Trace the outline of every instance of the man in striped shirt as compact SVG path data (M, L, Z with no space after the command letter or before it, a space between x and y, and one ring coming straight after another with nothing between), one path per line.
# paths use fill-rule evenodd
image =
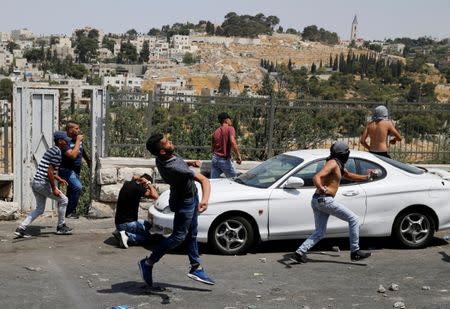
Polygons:
M67 150L68 144L71 140L64 131L56 131L53 135L55 145L47 150L38 165L37 171L31 184L32 190L36 199L36 207L17 228L14 233L20 237L30 237L26 232L26 227L32 223L36 218L44 212L47 198L50 198L58 202L58 222L56 232L58 234L71 234L71 230L65 223L65 215L68 202L68 198L60 191L56 185L56 181L63 185L67 185L67 182L57 175L58 170L61 163L62 156L62 152Z

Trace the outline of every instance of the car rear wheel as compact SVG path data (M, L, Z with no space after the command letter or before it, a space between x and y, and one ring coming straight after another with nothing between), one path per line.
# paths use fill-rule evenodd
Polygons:
M433 220L429 214L420 210L412 210L399 215L396 219L394 223L393 232L394 237L404 246L408 248L422 248L427 246L433 237L435 229L435 225Z
M252 226L247 219L240 216L234 216L230 217L224 217L217 221L210 230L209 237L210 244L216 252L227 255L233 255L246 253L248 250L254 243L254 231Z

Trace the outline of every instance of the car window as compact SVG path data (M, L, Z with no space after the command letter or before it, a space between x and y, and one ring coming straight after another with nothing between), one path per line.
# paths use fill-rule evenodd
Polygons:
M309 187L314 186L312 179L314 175L322 169L325 164L326 160L321 160L314 162L304 167L299 171L292 176L298 177L303 179L304 183L304 187Z
M303 162L303 159L301 158L289 155L281 154L261 163L261 164L236 178L234 180L239 183L250 186L262 188L268 188L280 178Z
M324 159L312 163L304 167L293 175L293 176L301 178L304 180L304 187L309 187L314 186L312 179L314 175L320 171L323 167L325 164L326 160ZM349 172L356 173L356 166L354 158L350 158L347 162L345 166L345 167ZM350 184L354 182L343 178L341 180L341 184Z
M345 169L349 172L352 173L356 173L356 166L355 159L351 158L350 157L345 165ZM349 180L345 178L342 178L340 184L343 185L351 184L355 183L355 181Z
M375 179L380 179L385 177L386 175L386 170L381 166L373 162L361 159L357 159L357 163L358 169L357 167L358 174L363 175L367 175L370 169L371 170L377 170L381 171L381 175L380 175Z
M424 170L414 166L407 164L382 156L376 155L377 157L378 158L393 166L409 173L416 174L422 174L426 172Z

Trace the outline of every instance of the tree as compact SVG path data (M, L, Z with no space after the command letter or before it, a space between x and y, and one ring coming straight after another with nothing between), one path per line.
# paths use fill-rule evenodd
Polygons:
M104 36L102 42L102 47L104 48L108 48L106 49L110 50L113 54L114 52L115 41L111 39L107 36Z
M43 49L29 49L31 50L27 50L24 54L25 59L26 58L28 62L36 63L40 61L43 61L45 57L45 53L41 50Z
M317 67L315 63L313 62L311 66L311 73L314 74L316 73Z
M75 36L76 36L75 41L75 52L78 56L78 62L83 62L81 63L89 62L96 59L97 55L98 45L98 32L94 29L90 31L88 36L86 36L85 31L81 29L76 31Z
M224 74L221 79L219 85L218 92L221 94L225 95L229 95L230 91L230 81L228 77Z
M283 33L284 31L283 27L280 25L277 30L277 33Z
M10 79L6 78L0 80L0 99L5 100L7 100L12 103L13 83Z
M195 57L192 53L188 52L186 52L183 57L183 63L187 65L191 65L195 63L196 62L196 58Z
M297 35L298 33L298 31L297 30L292 28L288 28L286 31L286 34L292 34Z
M205 30L208 35L214 35L215 31L215 29L214 24L209 21L207 21L206 25Z
M120 51L118 57L119 63L125 63L129 64L131 63L135 63L138 59L137 51L135 46L129 42L122 42Z
M144 41L142 50L141 50L139 58L140 62L144 62L144 63L148 62L150 54L149 46L149 42L147 41L148 40Z
M20 49L20 46L14 42L13 41L9 41L6 47L7 50L11 53L13 53L13 50L16 49Z
M271 79L269 74L265 74L262 81L261 80L261 85L257 92L258 94L272 97L274 94L274 83Z
M132 40L136 38L138 34L136 30L135 29L131 29L127 31L125 32L127 33L125 33L128 38Z
M158 36L162 33L161 32L159 29L155 28L151 28L148 32L147 34L150 36Z

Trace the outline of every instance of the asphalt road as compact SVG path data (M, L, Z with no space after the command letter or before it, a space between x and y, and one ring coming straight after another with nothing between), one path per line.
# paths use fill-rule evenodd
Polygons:
M395 302L403 302L407 308L450 308L450 245L439 237L450 234L450 230L438 233L431 246L421 250L402 250L387 239L362 239L362 249L372 248L373 256L364 263L350 262L347 239L324 240L312 251L307 264L293 264L286 258L297 246L299 241L270 242L259 245L252 253L240 256L221 256L211 253L207 247L201 246L202 258L205 269L216 281L216 285L210 286L195 282L187 277L188 260L181 250L168 254L154 268L154 281L163 289L154 291L145 287L139 275L137 261L149 253L152 243L147 248L131 246L128 250L117 248L116 240L110 235L113 230L113 219L93 220L82 219L67 221L75 228L73 236L54 235L56 218L40 218L33 225L31 231L35 236L28 239L14 239L15 222L1 222L0 230L0 308L109 308L123 304L130 308L329 308L394 308ZM388 290L392 282L400 286L398 291ZM385 294L377 291L381 284L386 288ZM339 246L340 252L331 250L333 246Z

